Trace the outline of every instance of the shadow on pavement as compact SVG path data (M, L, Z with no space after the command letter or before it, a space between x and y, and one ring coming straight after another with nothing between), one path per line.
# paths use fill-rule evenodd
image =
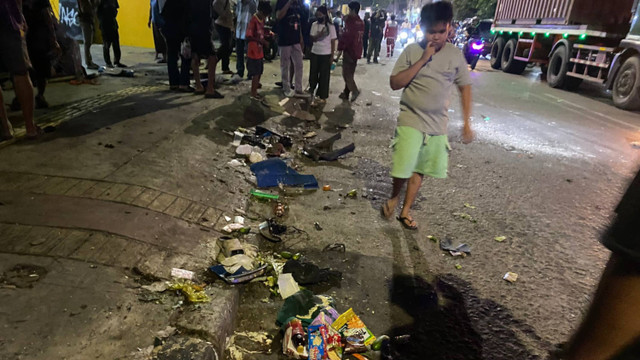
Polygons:
M90 112L60 123L55 129L55 131L42 137L39 141L46 142L61 138L74 137L78 137L90 134L101 129L109 127L133 118L176 108L189 103L173 101L182 98L171 93L163 92L152 92L150 93L131 95L123 99L102 105L97 106L92 109L88 109ZM200 100L194 96L193 99L187 98L191 102Z

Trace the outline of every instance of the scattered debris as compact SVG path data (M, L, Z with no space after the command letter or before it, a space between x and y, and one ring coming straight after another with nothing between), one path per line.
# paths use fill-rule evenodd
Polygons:
M462 269L462 265L458 264L455 264L455 268L458 270L461 270Z
M171 273L171 277L189 280L194 280L195 278L195 273L191 271L177 268L172 268Z
M333 136L314 145L305 145L304 148L303 154L311 158L315 161L335 161L340 157L355 150L355 145L356 144L352 143L344 147L337 150L333 150L334 143L342 137L342 133L338 133Z
M250 145L245 144L243 145L239 145L236 149L236 154L240 156L242 156L249 157L249 156L253 151L253 147Z
M112 144L108 143L103 146L106 148L112 149L116 147Z
M323 191L331 191L332 188L331 185L324 185L323 187Z
M284 203L278 202L277 202L274 208L274 213L276 217L282 217L285 215L287 208Z
M460 212L454 212L452 215L461 219L464 219L469 221L473 223L477 223L477 220L475 219L470 215L466 213Z
M428 234L427 239L437 243L439 241L437 237L430 235L429 236Z
M307 139L312 138L317 136L317 133L314 131L310 131L312 132L309 132L303 135L303 138Z
M266 239L272 242L281 242L282 238L278 235L284 234L288 228L286 226L278 224L272 220L268 220L259 225L259 231L262 236Z
M345 244L341 243L337 243L333 244L330 244L326 246L323 250L323 252L331 251L346 252L346 248Z
M512 272L508 272L504 275L503 279L511 283L515 283L516 282L518 278L518 274Z
M449 252L452 256L462 256L471 255L471 250L469 245L463 243L457 246L453 246L452 240L446 238L441 240L439 245L441 250Z
M464 203L464 207L472 209L476 209L476 206L471 205L468 203Z
M316 223L315 221L314 226L317 231L322 231L323 229L319 223L317 221Z
M506 236L498 236L493 239L498 242L502 242L506 240L507 239Z
M272 194L253 189L249 191L251 195L259 199L273 200L277 200L281 197L280 196L276 194Z
M187 280L183 282L179 281L170 285L168 289L173 290L180 291L187 301L191 303L209 302L210 300L209 296L204 292L204 286L197 285L192 282Z
M354 190L350 190L346 195L347 198L357 198L357 193L358 195L357 189L352 189Z
M45 268L37 265L25 264L18 264L16 265L0 275L0 283L5 287L12 288L10 287L23 288L32 288L35 282L41 280L49 271Z
M226 164L229 165L234 168L242 166L246 166L246 164L244 162L237 159L233 159Z
M273 158L251 165L251 171L255 174L257 181L257 185L262 188L277 187L281 184L287 186L301 186L307 189L318 189L318 183L314 175L302 175L300 174L290 167L283 161L277 158Z
M259 153L257 152L252 152L249 156L249 162L253 164L258 163L264 160L263 156Z
M285 299L291 296L300 291L298 284L290 273L282 273L278 278L278 286L281 297Z

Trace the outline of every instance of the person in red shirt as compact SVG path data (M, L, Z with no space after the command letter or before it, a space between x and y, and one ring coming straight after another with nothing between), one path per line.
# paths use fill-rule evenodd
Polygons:
M262 100L262 97L257 93L260 86L260 80L264 67L263 63L264 55L263 47L269 45L264 37L264 25L265 19L272 13L272 8L269 2L265 1L260 1L258 5L258 10L251 19L248 25L246 33L246 40L248 41L247 64L248 77L252 78L251 97L256 100Z
M395 21L396 17L393 13L390 18L386 25L384 36L386 38L387 46L387 58L392 57L394 53L395 44L398 33L398 28L399 26L396 20Z
M354 79L355 72L357 64L357 60L361 58L363 49L364 22L359 16L360 4L356 1L351 1L348 6L350 10L349 14L345 17L344 24L344 29L342 34L339 39L339 51L343 51L343 68L342 73L345 83L345 88L339 97L344 100L348 100L351 92L351 102L356 100L360 93Z

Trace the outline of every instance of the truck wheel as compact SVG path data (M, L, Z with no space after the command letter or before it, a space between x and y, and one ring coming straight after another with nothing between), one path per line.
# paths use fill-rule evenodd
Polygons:
M567 74L570 65L569 60L570 56L567 47L563 45L564 46L558 46L553 53L549 62L547 72L547 81L549 85L554 88L563 88L570 91L575 90L579 87L582 82L582 79L569 76Z
M501 68L501 63L502 55L505 43L504 38L498 37L493 44L491 48L491 54L490 52L491 57L490 62L492 68L498 70Z
M517 39L510 39L504 47L501 59L501 66L503 71L507 73L518 74L522 74L526 68L528 62L521 61L514 59L517 47Z
M614 81L613 88L613 101L616 107L628 110L640 110L640 56L635 55L624 62Z

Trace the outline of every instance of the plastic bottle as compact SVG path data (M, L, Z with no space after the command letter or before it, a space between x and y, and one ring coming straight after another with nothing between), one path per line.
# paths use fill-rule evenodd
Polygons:
M289 326L292 330L292 341L296 348L303 347L304 350L305 341L305 337L304 339L305 334L304 329L300 320L298 319L294 319L289 322Z

